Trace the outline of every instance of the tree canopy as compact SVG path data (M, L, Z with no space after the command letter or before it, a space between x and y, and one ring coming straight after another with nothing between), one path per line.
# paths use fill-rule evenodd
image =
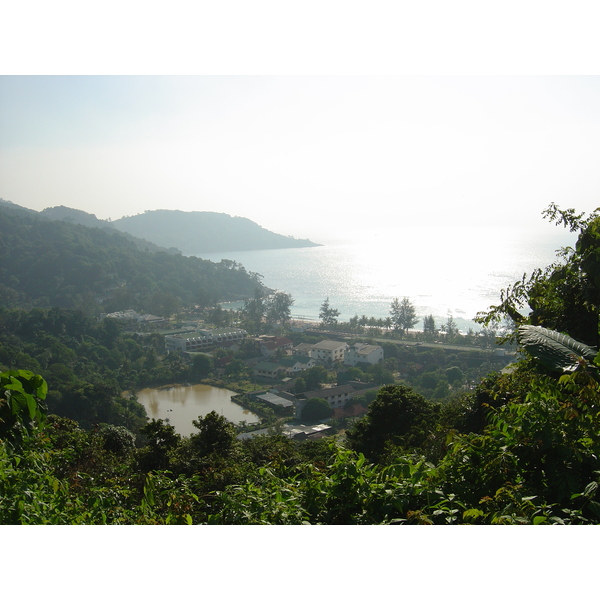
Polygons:
M139 250L135 243L119 232L58 221L51 221L22 210L8 209L0 204L0 299L5 307L50 307L77 308L90 315L128 309L158 313L158 316L170 316L181 304L210 306L220 300L235 300L250 296L255 287L262 287L256 274L250 274L241 266L231 261L218 263L163 251L154 252Z
M340 313L338 309L332 308L330 304L329 297L327 297L321 305L319 314L319 318L321 322L321 326L324 328L335 326L337 324Z
M404 331L406 332L416 324L419 320L416 314L416 310L414 306L406 296L400 301L397 297L392 301L390 309L390 316L394 329Z
M584 343L595 346L600 342L598 318L600 306L600 213L598 209L586 217L584 213L578 214L572 209L562 210L552 203L544 213L546 218L579 234L575 248L565 248L560 251L558 261L544 269L537 269L528 277L526 273L523 278L501 292L501 303L478 315L477 320L484 325L497 325L507 317L518 324L529 324L568 334Z
M316 422L331 417L332 411L327 401L322 398L311 398L306 403L302 410L302 419L311 422Z
M409 448L418 444L427 429L433 425L437 407L429 402L422 396L414 392L411 388L401 385L389 385L382 387L376 398L369 406L369 412L365 417L356 423L354 428L347 432L347 437L353 450L360 452L372 459L381 458L385 451L387 445L405 446Z

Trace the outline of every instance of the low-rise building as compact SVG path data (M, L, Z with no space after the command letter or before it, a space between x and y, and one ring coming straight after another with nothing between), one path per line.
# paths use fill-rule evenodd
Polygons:
M306 392L302 395L308 400L314 398L322 398L326 400L331 408L334 409L340 407L344 407L346 403L356 392L355 388L350 385L343 385L334 387L321 389L321 390Z
M258 339L260 351L263 356L267 357L271 356L280 350L286 352L291 351L293 347L293 341L286 337L268 336L260 336Z
M150 325L163 323L167 320L162 317L150 314L144 314L139 318L139 322L144 323Z
M305 392L297 396L296 407L296 418L301 418L302 411L307 401L313 398L321 398L325 399L333 410L344 408L349 400L357 396L363 396L367 392L380 390L380 386L376 386L365 389L361 386L361 389L357 389L352 385L347 384L328 388L324 388L320 390Z
M165 336L165 344L167 350L175 350L185 352L189 352L202 351L206 349L211 348L225 342L240 341L246 337L247 333L245 330L236 328L220 328L222 329L206 330L197 329L191 332Z
M383 347L376 345L372 345L361 343L357 343L346 348L344 359L344 364L348 366L354 366L359 363L375 365L383 361L384 355Z
M303 356L292 356L288 358L283 358L277 361L277 363L286 367L286 375L291 376L310 368L315 366L316 362L314 358Z
M132 309L127 309L127 310L110 313L106 314L104 313L100 315L100 320L103 320L105 318L115 319L123 321L132 321L139 322L141 318L141 315Z
M277 363L262 361L255 365L253 370L254 376L261 379L279 379L286 374L286 366Z
M274 407L282 409L290 409L290 415L294 405L292 400L283 397L278 394L268 391L261 394L254 395L256 399L264 402L273 406Z
M284 424L281 430L281 434L290 438L299 440L312 439L316 439L328 433L332 430L332 426L321 423L321 424L310 425L298 424L294 425ZM237 439L241 440L245 440L260 436L266 436L270 435L272 430L265 428L237 435Z
M333 414L333 419L353 419L357 417L361 416L367 413L368 409L361 404L353 404L352 406L345 408L335 408Z
M309 357L311 357L311 353L313 346L313 344L307 343L302 343L293 348L294 355L299 355Z
M310 355L314 358L328 364L332 364L337 361L343 361L346 349L348 347L347 343L333 340L324 340L314 345L313 344Z

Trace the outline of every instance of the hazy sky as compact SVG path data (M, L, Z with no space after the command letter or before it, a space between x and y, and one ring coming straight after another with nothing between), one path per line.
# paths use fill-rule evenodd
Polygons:
M600 77L308 76L1 76L0 81L0 197L36 210L61 204L113 219L159 208L212 211L247 217L276 232L317 241L360 229L400 225L513 226L553 229L539 215L550 202L588 212L600 205Z

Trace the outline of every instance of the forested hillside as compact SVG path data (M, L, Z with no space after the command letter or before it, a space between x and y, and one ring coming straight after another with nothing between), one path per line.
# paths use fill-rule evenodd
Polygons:
M204 373L193 364L187 363L180 354L165 354L164 337L157 333L144 334L124 333L124 325L115 319L98 320L94 317L87 317L77 310L55 308L49 309L7 309L0 306L0 370L26 369L44 377L50 388L46 401L49 412L77 420L85 429L99 423L128 426L135 433L146 421L145 411L140 404L122 396L123 392L153 385L162 385L193 381Z
M246 272L243 266L227 261L215 263L194 257L186 257L166 252L140 251L134 243L118 232L61 221L50 221L34 212L0 205L0 301L5 306L28 306L78 308L91 315L130 308L169 317L179 306L197 304L206 306L222 300L232 300L250 297L260 281L257 275Z
M178 247L185 255L200 255L213 252L293 248L316 246L314 242L284 236L265 229L247 218L235 217L222 213L194 211L188 212L173 210L155 210L113 221L113 225L118 229L165 247Z
M104 229L113 232L119 231L114 227L113 222L99 219L94 215L84 211L63 206L56 206L47 208L37 214L44 218L53 221L63 221L69 223ZM179 254L180 252L177 248L171 247L167 249L158 245L125 232L120 232L122 236L134 243L137 248L144 251L157 252L166 252L172 254Z

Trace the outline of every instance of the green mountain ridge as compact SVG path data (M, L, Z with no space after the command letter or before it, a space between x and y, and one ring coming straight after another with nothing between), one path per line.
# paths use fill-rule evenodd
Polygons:
M262 287L255 274L246 272L243 266L224 261L218 263L194 257L187 257L155 247L156 251L138 248L139 241L109 227L90 227L63 220L51 220L45 215L4 202L0 202L0 303L9 307L24 306L78 308L89 314L132 308L167 316L181 305L197 304L206 306L222 300L232 300L250 297L257 286Z
M42 217L54 221L62 221L73 224L99 228L113 232L117 232L134 243L138 249L146 251L155 252L165 251L172 254L182 253L179 249L174 247L166 248L126 232L117 230L111 221L98 219L95 215L76 209L60 205L62 206L50 207L38 213Z
M194 211L190 212L164 209L150 211L112 221L99 219L95 215L82 210L63 206L48 207L41 211L34 211L0 198L0 206L9 209L19 210L54 221L60 221L119 232L135 243L140 250L159 251L189 255L199 255L220 252L311 247L321 245L306 239L298 239L273 232L264 228L248 218L207 211Z
M309 247L320 245L306 239L298 239L275 233L264 228L247 218L229 215L224 213L196 211L190 212L175 210L155 210L124 218L111 222L117 229L165 247L177 247L186 255L197 255L218 252Z

